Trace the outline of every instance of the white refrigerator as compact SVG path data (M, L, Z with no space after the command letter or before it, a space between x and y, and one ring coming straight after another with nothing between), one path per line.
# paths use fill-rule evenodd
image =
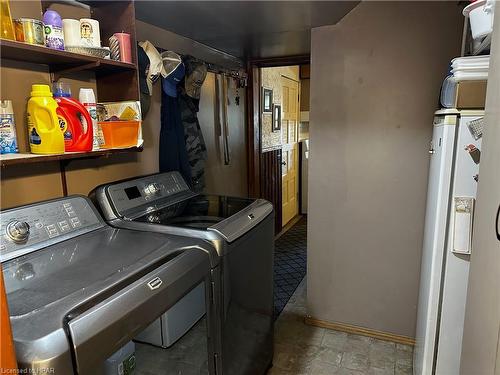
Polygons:
M479 168L483 111L458 111L453 108L435 112L433 135L429 151L431 159L430 164L420 282L417 319L416 344L414 355L414 375L444 375L459 374L463 330L470 256L472 249L472 231L477 184L479 176Z

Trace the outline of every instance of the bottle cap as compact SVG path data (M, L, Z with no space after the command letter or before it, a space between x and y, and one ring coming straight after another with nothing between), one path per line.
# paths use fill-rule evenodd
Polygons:
M96 101L95 95L93 89L91 88L80 88L79 95L79 101L82 103L95 103Z
M49 85L43 84L33 84L32 87L31 96L34 97L39 97L52 96Z
M0 113L3 114L13 114L13 111L12 100L1 100L0 103Z
M48 9L44 14L43 17L43 23L46 25L52 25L62 27L62 21L60 15L56 11Z
M55 82L53 85L53 96L56 97L71 97L71 87L68 83L58 81L60 82Z

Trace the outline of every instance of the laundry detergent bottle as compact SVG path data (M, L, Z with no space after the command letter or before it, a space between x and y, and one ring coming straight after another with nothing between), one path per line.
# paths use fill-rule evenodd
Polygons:
M31 96L28 102L27 109L27 114L30 148L32 153L37 154L55 154L64 153L65 149L64 138L59 125L59 119L57 115L57 103L53 97L49 86L44 84L34 84L32 87Z
M71 97L71 90L68 84L61 82L56 82L53 89L54 94L54 98L58 104L57 113L59 120L59 125L64 137L65 149L66 152L88 152L92 150L93 142L93 131L92 120L86 108L78 101Z

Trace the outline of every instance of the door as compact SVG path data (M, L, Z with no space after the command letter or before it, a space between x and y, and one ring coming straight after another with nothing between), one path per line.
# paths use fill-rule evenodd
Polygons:
M484 134L481 147L481 159L477 199L474 221L472 248L463 340L460 374L464 375L475 374L499 374L500 370L499 346L500 322L500 242L498 217L500 209L500 175L499 171L500 149L500 17L496 17L494 21L494 29L492 39L490 68L488 82Z
M282 119L281 123L282 129L282 219L282 225L284 226L294 217L298 214L298 130L299 108L299 82L285 77L281 77L282 85Z

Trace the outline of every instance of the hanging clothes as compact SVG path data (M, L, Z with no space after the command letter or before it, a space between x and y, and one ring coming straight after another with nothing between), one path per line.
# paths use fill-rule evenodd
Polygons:
M178 89L178 93L181 116L181 120L183 124L186 149L191 170L192 188L195 192L202 192L205 187L205 166L208 155L207 150L202 132L197 116L199 109L199 105L202 85L207 75L207 68L205 64L191 56L185 56L183 60L186 70L184 85L180 85Z
M186 149L184 135L184 130L181 119L181 114L179 108L178 98L169 96L162 89L161 116L161 125L159 151L159 172L179 171L189 186L192 186L191 170Z
M181 81L184 76L184 65L178 55L170 51L167 51L162 54L163 63L167 76L162 79L161 127L160 133L159 156L159 168L160 172L179 171L189 186L192 186L191 171L185 144L184 133L179 104L177 96L177 84Z
M184 91L179 94L179 102L181 114L181 119L184 131L185 142L185 146L191 171L192 189L196 192L202 192L205 187L205 166L208 155L206 146L197 116L199 109L199 99L194 99L188 96Z

